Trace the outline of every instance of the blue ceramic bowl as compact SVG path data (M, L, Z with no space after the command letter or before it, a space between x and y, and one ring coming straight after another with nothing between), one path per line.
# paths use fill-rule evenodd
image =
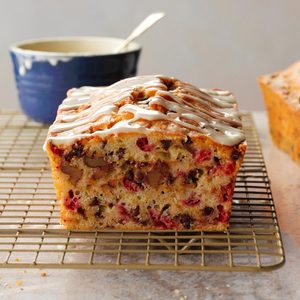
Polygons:
M28 116L37 121L43 123L52 123L55 118L58 106L65 97L67 90L73 87L87 86L107 86L119 80L136 75L139 56L142 48L136 43L130 43L126 50L118 54L113 54L114 49L123 41L123 39L95 37L70 37L62 38L44 39L20 43L11 47L10 50L21 107Z

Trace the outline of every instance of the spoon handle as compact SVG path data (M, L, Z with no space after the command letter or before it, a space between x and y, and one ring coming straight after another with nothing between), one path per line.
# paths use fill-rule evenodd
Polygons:
M157 13L154 13L145 18L132 32L127 38L127 39L122 42L115 50L114 53L118 53L122 50L131 42L143 33L153 25L165 16L165 14L161 12Z

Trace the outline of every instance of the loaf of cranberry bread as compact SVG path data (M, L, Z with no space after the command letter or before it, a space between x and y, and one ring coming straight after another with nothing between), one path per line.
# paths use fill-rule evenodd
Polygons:
M133 230L140 229L214 230L219 231L224 230L228 227L231 210L235 179L246 149L246 144L239 113L236 108L236 100L230 92L216 89L212 90L201 89L171 77L157 76L136 77L124 80L105 88L84 87L70 90L58 110L57 118L50 128L45 145L51 164L57 197L60 201L61 223L68 229L99 229L108 228Z
M263 95L268 115L269 124L269 128L272 139L277 146L289 154L291 158L300 164L300 126L299 128L300 120L300 62L298 62L281 72L277 72L259 77L259 82Z

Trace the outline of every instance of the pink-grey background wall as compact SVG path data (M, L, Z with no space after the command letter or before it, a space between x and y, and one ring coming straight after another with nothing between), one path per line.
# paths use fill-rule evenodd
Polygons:
M208 1L194 0L183 1L179 0L111 0L107 1L95 0L0 0L0 109L18 109L18 102L8 49L9 45L17 41L43 37L83 35L125 37L147 14L157 11L164 11L167 17L138 40L144 47L139 66L139 74L165 74L174 76L202 87L215 87L233 90L239 100L240 107L245 110L260 110L264 108L256 80L258 75L283 68L300 58L300 23L299 19L300 1L284 0L212 0Z

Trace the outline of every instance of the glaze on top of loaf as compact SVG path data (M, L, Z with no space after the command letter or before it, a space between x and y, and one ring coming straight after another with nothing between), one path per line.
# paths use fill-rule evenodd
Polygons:
M300 110L300 61L290 66L285 70L280 72L275 72L271 74L265 75L260 77L260 80L264 83L268 85L285 99L289 103L295 107L295 108Z
M228 91L216 89L201 89L177 79L160 75L150 75L129 78L118 82L108 87L84 87L69 90L66 98L59 107L57 117L54 123L50 126L47 140L57 145L64 144L70 144L79 139L95 136L105 136L118 133L160 131L166 133L176 133L189 134L193 136L204 135L209 137L219 144L234 146L245 140L245 136L242 127L240 115L236 107L236 101L233 95Z

